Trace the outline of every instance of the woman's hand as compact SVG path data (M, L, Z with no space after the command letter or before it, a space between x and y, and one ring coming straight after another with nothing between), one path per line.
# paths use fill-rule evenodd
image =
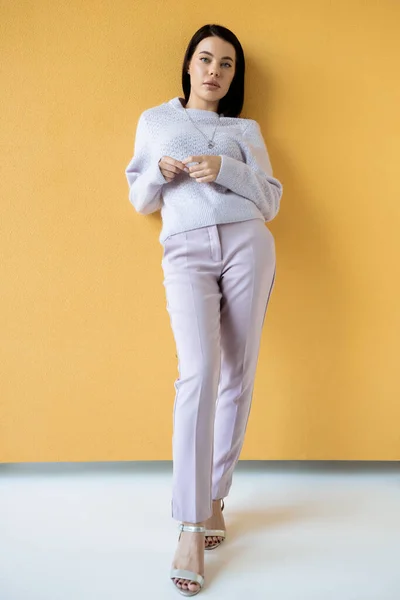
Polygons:
M215 180L219 172L221 164L221 156L215 155L202 155L198 156L190 156L181 161L183 165L193 162L198 162L199 164L189 167L185 167L188 169L190 177L195 178L196 182L211 182Z
M173 180L180 172L184 171L188 168L180 161L168 156L164 156L158 161L158 165L165 179L169 182Z

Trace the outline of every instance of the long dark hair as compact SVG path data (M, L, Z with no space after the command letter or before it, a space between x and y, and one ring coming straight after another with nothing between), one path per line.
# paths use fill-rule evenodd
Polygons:
M220 37L234 46L236 53L235 75L232 80L228 93L219 101L218 112L226 117L238 117L242 111L244 100L244 89L245 61L243 49L238 39L234 33L228 29L220 25L214 24L206 24L199 29L192 37L185 52L182 68L182 87L186 103L188 102L191 88L190 80L190 76L187 71L190 61L197 46L204 38L212 36Z

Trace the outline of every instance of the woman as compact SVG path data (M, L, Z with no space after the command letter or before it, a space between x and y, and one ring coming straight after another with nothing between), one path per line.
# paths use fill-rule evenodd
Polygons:
M205 25L194 34L187 48L183 63L182 78L184 98L176 97L158 106L146 110L140 115L136 131L134 155L126 170L129 187L129 200L140 214L148 214L161 209L162 228L159 240L163 246L162 263L168 310L177 350L180 377L174 383L176 392L173 415L173 456L172 517L180 521L180 534L170 576L177 589L185 596L197 594L204 584L204 549L216 548L225 537L223 502L231 487L233 471L240 455L249 414L263 323L275 276L275 248L273 236L264 224L278 214L282 192L282 184L273 176L266 146L257 121L239 117L243 106L245 62L241 44L231 31L219 25Z

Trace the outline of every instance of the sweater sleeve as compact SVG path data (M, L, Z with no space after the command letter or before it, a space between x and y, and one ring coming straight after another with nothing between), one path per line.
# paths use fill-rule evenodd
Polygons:
M278 214L283 188L281 182L272 176L272 169L267 148L258 122L251 119L243 133L243 147L245 158L245 162L236 159L225 155L221 155L221 165L215 182L252 201L260 210L266 221L270 221Z
M147 127L144 113L142 113L139 118L136 130L134 148L134 154L125 171L129 187L129 200L132 204L138 213L146 215L156 211L160 209L162 204L162 185L168 182L164 177L158 165L158 161L153 156L151 152L150 139Z

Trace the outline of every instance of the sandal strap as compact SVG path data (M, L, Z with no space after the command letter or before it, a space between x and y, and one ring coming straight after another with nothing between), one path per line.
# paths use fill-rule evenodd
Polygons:
M172 569L170 573L170 578L177 578L189 580L189 581L199 583L201 587L203 586L204 582L204 577L199 574L196 573L189 570L181 569Z
M205 526L195 526L185 525L181 523L181 524L177 525L180 530L181 531L200 532L205 532Z
M206 536L219 537L225 537L226 533L225 530L206 530L205 533Z

